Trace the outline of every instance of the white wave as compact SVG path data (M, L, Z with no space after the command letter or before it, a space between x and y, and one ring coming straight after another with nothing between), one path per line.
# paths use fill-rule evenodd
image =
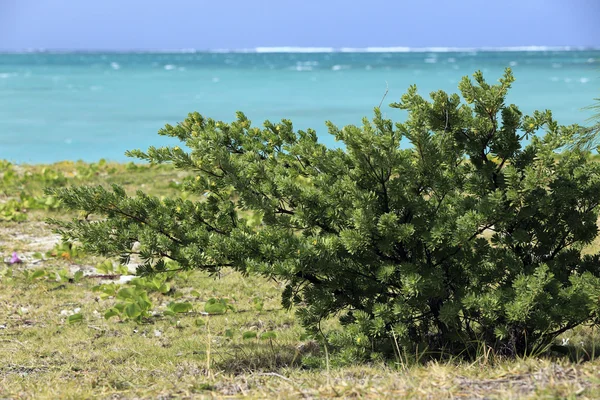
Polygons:
M70 138L68 138L64 140L64 143L68 145L72 144L73 142L74 141Z
M213 77L211 81L214 83L218 83L220 80L220 78L218 77Z
M139 54L151 54L156 53L167 54L190 53L331 53L340 52L363 53L373 52L382 53L411 52L433 52L438 53L459 52L474 53L478 51L503 52L536 52L559 51L599 51L600 47L570 46L519 46L497 47L445 47L441 46L425 47L391 46L356 47L307 47L280 46L276 47L236 48L195 49L193 48L185 49L149 49L145 50L131 49L112 51L114 53L124 54L128 53ZM72 54L77 53L94 54L94 51L68 51L37 49L19 49L8 53L13 54L42 53L49 54Z
M333 65L331 68L331 70L336 71L348 69L351 67L348 65Z
M345 47L337 49L339 52L348 53L359 53L366 52L366 49L364 48L358 48Z
M595 59L593 58L588 58L587 61L589 63L594 63L595 61Z
M510 61L509 64L511 67L517 66L518 64L518 62L516 61Z
M550 80L554 82L558 82L560 80L559 77L555 76L551 77Z
M308 66L318 66L319 64L319 62L317 61L301 61L297 62L297 65Z
M235 50L228 49L224 48L219 48L215 49L212 49L207 52L214 53L226 53L235 52ZM239 52L241 52L240 50Z
M509 46L507 47L484 47L477 49L483 51L504 51L531 52L560 51L564 51L575 50L578 49L570 46Z
M221 48L206 50L206 52L213 53L333 53L337 52L352 53L391 53L424 52L442 53L453 52L464 52L476 54L477 51L503 52L532 52L565 51L600 50L600 47L548 46L539 46L534 45L530 46L476 47L448 47L442 46L420 47L396 46L345 47L336 48L334 47L305 47L287 46L265 47L230 49Z
M122 67L116 62L111 62L110 64L111 68L115 70L118 70Z
M312 71L315 67L319 65L319 61L314 61L310 60L312 61L298 61L295 66L290 69L292 69L298 71Z
M424 59L424 62L429 64L433 64L437 63L437 57L433 56L435 57L428 57Z
M0 73L0 79L7 79L9 78L18 75L15 73Z
M565 78L564 81L565 83L569 83L573 80L570 78Z
M296 65L295 67L291 67L292 70L299 71L312 71L313 69L313 67L312 66L302 65Z
M579 79L579 82L583 84L584 84L590 81L590 79L586 77L583 77Z
M253 50L257 53L325 53L334 52L334 48L330 47L290 47L284 46L282 47L257 47Z
M381 53L408 52L431 52L436 53L459 52L495 51L513 52L554 51L584 50L587 48L566 46L526 46L492 47L443 47L439 46L431 47L413 47L396 46L392 47L377 47L355 48L342 48L337 51L344 52L377 52Z
M562 64L558 63L552 63L552 67L555 68L561 68L562 66Z
M447 60L448 63L455 63L456 61L457 60L453 57L449 57Z
M410 52L412 48L408 47L369 47L362 49L358 49L353 52L360 52L387 53L399 53Z
M176 68L176 66L171 64L168 64L164 66L164 69L167 70L172 70Z

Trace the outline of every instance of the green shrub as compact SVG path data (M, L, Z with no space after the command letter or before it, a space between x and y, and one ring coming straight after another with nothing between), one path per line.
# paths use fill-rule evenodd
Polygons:
M344 328L329 333L330 343L351 359L390 356L395 352L436 351L470 355L484 344L508 356L539 350L561 333L578 325L597 322L600 302L600 255L584 255L581 249L596 237L600 186L600 164L589 161L589 137L577 126L559 126L548 111L524 116L515 105L504 103L514 77L508 69L497 85L488 85L478 71L473 82L465 76L459 86L463 98L440 91L432 93L430 102L419 96L413 85L394 107L409 111L407 121L395 124L376 109L373 121L340 129L329 123L329 132L345 146L335 149L319 144L314 130L294 131L290 120L256 129L241 112L233 123L218 122L193 113L177 126L168 125L158 133L179 139L186 147L162 147L128 153L151 163L170 163L193 174L184 181L186 191L204 195L200 202L171 197L163 200L140 193L130 198L119 186L59 188L49 191L68 207L105 217L101 220L52 221L67 240L80 240L86 250L105 255L119 255L124 263L134 253L144 261L138 273L151 274L169 270L167 260L175 261L180 269L199 269L215 272L226 266L284 281L283 305L294 306L304 326L316 332L324 319L337 315Z

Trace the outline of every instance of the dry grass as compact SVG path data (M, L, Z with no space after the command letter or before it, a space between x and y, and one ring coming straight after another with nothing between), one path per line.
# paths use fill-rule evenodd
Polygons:
M303 369L302 357L325 357L316 343L306 339L292 312L282 309L279 301L282 288L279 283L255 277L243 278L233 271L224 271L219 279L198 273L177 277L171 283L176 293L168 297L154 292L151 299L158 314L142 323L104 319L102 314L115 300L103 300L91 288L100 283L100 278L86 277L76 282L49 276L28 279L25 272L37 269L52 271L66 269L71 274L80 269L90 272L99 259L84 254L72 257L47 257L36 261L32 254L52 249L58 239L42 221L54 211L31 211L26 222L0 222L0 254L7 258L15 250L27 262L13 265L0 264L0 398L111 398L277 398L355 398L390 399L405 398L428 399L464 398L470 399L575 398L600 398L600 362L592 357L600 340L598 330L584 327L564 335L572 346L571 357L533 357L522 359L501 359L484 350L475 362L448 361L411 365L363 365L329 369ZM120 182L131 191L145 183L158 196L173 190L171 182L181 178L170 169L141 169L133 173L122 166L113 166L114 170L101 172L82 181L89 183ZM236 310L220 315L203 315L204 303L212 297L226 297ZM173 297L194 304L194 311L173 317L159 315ZM243 339L244 332L275 332L276 339ZM79 308L83 322L68 324L66 314ZM73 164L57 166L72 172ZM29 191L41 190L41 185L32 184ZM264 305L256 307L256 299Z

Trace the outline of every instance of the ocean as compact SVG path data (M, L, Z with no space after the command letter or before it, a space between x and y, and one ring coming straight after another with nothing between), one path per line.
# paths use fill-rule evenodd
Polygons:
M389 108L387 104L398 101L410 84L416 84L423 95L439 89L454 93L461 77L481 69L489 82L495 82L506 67L511 67L516 79L508 99L526 113L550 108L559 124L586 123L592 112L584 109L600 97L600 50L535 48L507 49L407 49L401 48L331 49L259 48L247 51L124 53L60 53L38 52L0 54L0 158L19 163L46 163L67 160L97 161L102 158L115 161L128 161L124 150L175 143L155 134L166 123L175 124L193 110L217 120L232 121L237 110L243 111L258 126L265 120L291 119L297 129L313 128L318 132L320 140L328 146L338 146L328 134L324 122L329 120L338 125L359 124L364 116L370 116L387 91L382 108L386 116L398 121L406 117L402 111Z

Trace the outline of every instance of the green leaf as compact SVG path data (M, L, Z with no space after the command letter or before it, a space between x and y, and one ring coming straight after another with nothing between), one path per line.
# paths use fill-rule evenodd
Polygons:
M83 320L83 316L81 313L77 313L67 317L67 323L71 324L84 321Z
M136 293L134 288L123 288L117 292L116 298L119 300L132 300L136 298Z
M175 313L185 313L191 310L192 310L193 306L190 302L186 302L178 303L172 302L168 304L168 309Z
M142 315L142 310L139 305L135 303L130 303L132 304L128 304L125 308L125 313L127 317L131 319L135 319Z
M244 331L242 335L242 339L246 340L249 339L253 339L257 338L257 333L252 331Z
M128 267L124 265L118 265L116 271L117 274L123 275L127 275L129 272Z
M165 294L169 292L170 290L170 285L167 283L163 283L159 286L158 290L160 293Z
M227 310L227 306L224 300L220 299L210 298L205 305L204 309L206 313L213 314L224 314Z
M113 308L111 308L105 312L104 317L105 319L109 319L115 316L120 316L121 314L117 309Z
M277 338L277 334L273 331L268 331L261 334L260 337L261 340L272 340Z
M32 280L42 277L46 275L46 271L45 270L37 269L39 270L35 270L30 276L29 279Z
M253 300L254 309L259 312L263 310L264 306L264 302L261 298L255 297Z
M73 279L76 282L78 282L83 278L84 274L82 270L79 270L74 274Z

